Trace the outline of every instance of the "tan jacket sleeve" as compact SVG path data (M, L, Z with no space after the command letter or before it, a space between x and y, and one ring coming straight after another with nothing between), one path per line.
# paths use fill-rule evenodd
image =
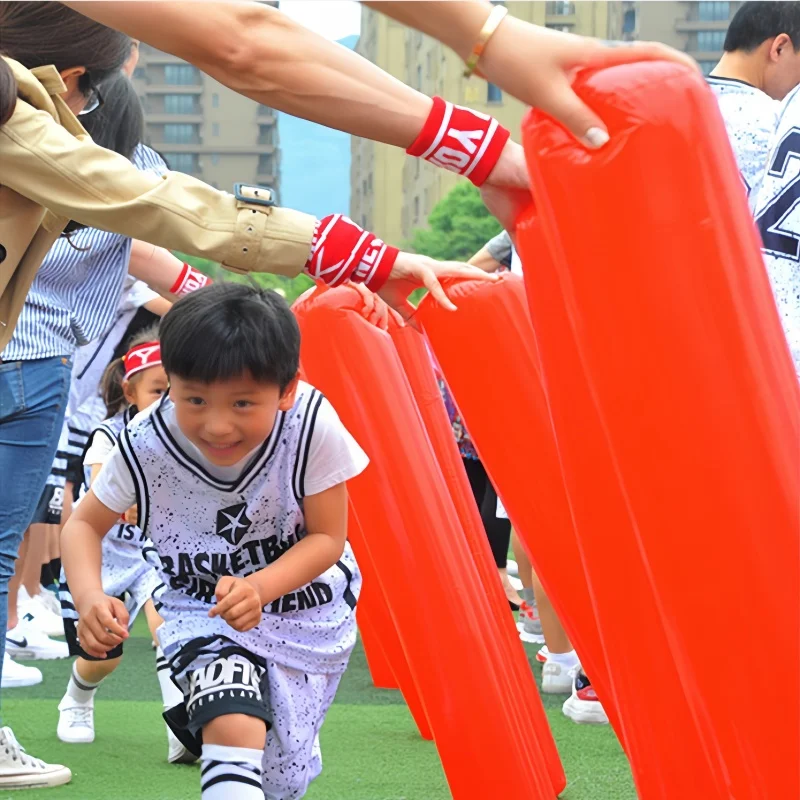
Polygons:
M19 99L13 116L0 130L0 183L65 218L186 253L212 259L235 271L262 271L294 276L301 272L309 256L315 221L312 216L291 210L244 202L183 173L171 172L163 177L136 169L126 158L94 144L88 136L73 136L48 115Z

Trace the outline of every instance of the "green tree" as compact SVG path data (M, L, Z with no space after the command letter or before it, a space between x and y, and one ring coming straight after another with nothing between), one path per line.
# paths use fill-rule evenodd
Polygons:
M470 183L465 181L456 185L433 209L428 219L428 228L414 230L409 246L413 251L441 260L466 261L472 256L502 229L498 221L488 212L481 199L478 189Z
M300 295L315 284L308 275L302 274L293 279L271 273L259 272L254 272L247 275L241 275L224 269L219 263L209 260L176 252L175 255L218 282L228 282L253 283L261 288L275 290L282 294L290 305Z

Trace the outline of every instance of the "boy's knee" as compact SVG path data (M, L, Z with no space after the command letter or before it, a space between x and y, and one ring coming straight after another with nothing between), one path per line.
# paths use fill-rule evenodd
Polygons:
M242 714L230 714L217 717L203 726L203 743L208 744L215 744L233 747L239 747L260 750L264 750L266 744L267 728L266 723L260 719Z

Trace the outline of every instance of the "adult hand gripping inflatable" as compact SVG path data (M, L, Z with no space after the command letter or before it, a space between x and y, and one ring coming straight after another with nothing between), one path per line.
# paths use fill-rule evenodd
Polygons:
M493 620L488 614L444 614L454 594L463 597L480 596L481 582L390 337L360 317L361 298L352 290L343 288L307 298L296 311L303 335L302 360L309 379L325 393L371 458L370 469L349 484L351 498L390 605L391 613L427 714L453 797L459 800L511 795L552 800L561 787L554 788L544 757L533 758L523 740L527 734L514 709L517 698L507 697L497 677L504 668ZM441 580L441 568L446 562L458 585L445 585ZM476 768L475 764L491 764L491 769Z
M642 799L681 797L748 800L800 797L800 696L796 679L759 678L742 665L741 633L747 631L786 675L796 676L800 663L797 587L799 582L800 393L759 251L759 244L716 102L700 77L676 65L650 62L579 75L574 89L608 124L612 144L596 153L583 150L555 122L535 113L525 121L524 140L539 219L531 208L516 229L527 289L567 489L634 776Z

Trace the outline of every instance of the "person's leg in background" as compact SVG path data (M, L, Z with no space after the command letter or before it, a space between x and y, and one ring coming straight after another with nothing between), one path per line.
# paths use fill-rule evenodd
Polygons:
M47 636L64 636L64 628L57 597L43 589L41 579L43 565L49 562L50 536L50 525L45 522L33 522L26 535L28 545L24 560L20 559L17 563L17 570L21 572L22 585L19 592L18 611L23 617L29 614L33 617L33 624ZM12 609L10 597L9 602L9 615Z
M3 478L3 501L0 505L0 631L5 632L8 620L8 584L14 573L14 567L23 535L32 518L56 451L67 400L71 367L70 358L58 357L27 362L0 363L0 474ZM60 765L49 765L24 753L9 727L0 728L0 790L10 787L19 788L34 785L58 785L71 779L70 771ZM0 636L0 672L5 651L5 636Z
M480 504L480 512L483 523L493 554L503 588L510 603L518 607L521 605L522 599L509 581L507 570L507 561L511 535L511 522L507 519L497 517L497 507L498 499L496 491L484 470L485 479L484 492Z
M480 461L475 458L466 457L462 456L462 459L479 512L480 512L486 534L493 552L495 554L495 546L492 542L492 536L487 528L482 509L483 502L487 492L487 486L494 492L485 469ZM512 606L519 607L520 598L508 581L506 573L506 580L503 585L508 599ZM507 558L508 541L506 538L506 550L502 558ZM502 560L503 568L505 568L505 560ZM496 513L496 494L495 496L495 515ZM500 578L502 582L502 572Z

